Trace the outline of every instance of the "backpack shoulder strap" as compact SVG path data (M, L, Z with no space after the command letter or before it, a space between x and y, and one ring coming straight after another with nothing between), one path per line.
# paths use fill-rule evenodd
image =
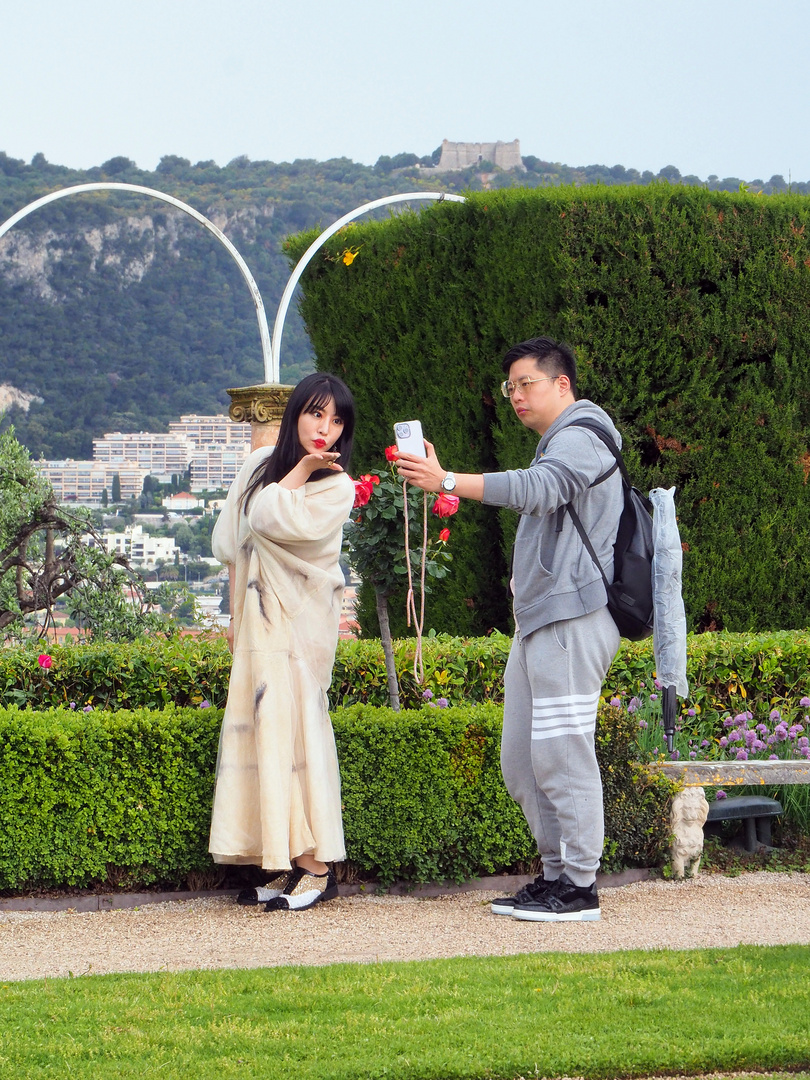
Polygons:
M592 431L604 444L612 454L616 462L615 466L596 480L589 486L594 486L606 479L614 472L616 467L620 469L624 482L628 488L632 486L622 455L609 433L602 425L595 421L585 419L573 421L565 427L581 427Z
M569 503L562 509L567 510L578 533L583 543L600 573L606 589L610 587L600 561L597 556L596 552L572 504Z

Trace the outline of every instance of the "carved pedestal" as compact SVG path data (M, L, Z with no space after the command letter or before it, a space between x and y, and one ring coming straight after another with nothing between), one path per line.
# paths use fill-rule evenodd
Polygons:
M251 426L251 450L255 450L261 446L276 444L281 421L292 391L293 386L271 383L267 383L241 388L232 388L227 391L231 398L229 417L236 422L249 422Z

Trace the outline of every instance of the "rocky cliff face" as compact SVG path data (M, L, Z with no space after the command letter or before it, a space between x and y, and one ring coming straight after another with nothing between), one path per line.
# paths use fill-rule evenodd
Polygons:
M108 223L75 230L31 230L24 219L0 240L0 274L11 285L28 285L37 298L56 304L65 292L81 295L85 290L82 274L91 275L105 272L116 277L120 288L142 281L155 262L156 253L159 249L178 260L182 258L182 245L205 231L203 226L175 207L168 206L153 214L129 215ZM273 213L272 203L262 207L244 207L230 214L225 206L212 206L205 215L237 246L254 243ZM67 262L70 266L70 275L61 274Z

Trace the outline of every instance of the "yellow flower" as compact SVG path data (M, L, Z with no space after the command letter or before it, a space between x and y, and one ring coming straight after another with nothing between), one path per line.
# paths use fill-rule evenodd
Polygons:
M342 260L345 266L349 266L352 264L359 252L359 248L355 249L348 248L343 251Z

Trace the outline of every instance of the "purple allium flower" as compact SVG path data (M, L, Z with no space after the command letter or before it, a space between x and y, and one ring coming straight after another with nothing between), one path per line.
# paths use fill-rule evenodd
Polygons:
M774 734L779 742L785 741L788 737L788 731L787 726L784 722L780 722L774 729Z
M805 696L801 698L799 703L801 707L805 708L810 707L810 697Z
M720 748L725 749L728 745L728 738L724 736L719 739L719 744Z
M798 739L798 744L797 744L800 749L806 749L810 744L810 740L805 736L803 736Z
M657 694L650 694L650 700L653 701L657 700L658 696Z
M747 713L743 712L744 713L738 713L734 718L734 724L739 727L745 727L747 723L749 717Z
M69 707L71 710L75 710L76 706L76 704L74 700L69 703Z
M747 750L741 748L737 750L736 757L737 760L748 760L748 754Z
M769 719L772 721L779 721L781 718L781 712L777 709L772 709L769 715Z
M726 716L723 720L723 727L728 728L735 726L735 719L730 716Z
M705 739L700 743L701 748L706 748L710 746L710 744L709 740Z
M82 711L86 713L92 711L93 711L93 705L88 703L83 709Z
M690 759L692 760L696 759L697 755L696 751L692 750L689 754Z
M759 739L755 739L749 748L754 752L758 752L762 750L766 749L766 743Z
M693 708L689 708L687 711L687 715L691 716L689 717L694 717L696 714L696 710Z
M774 754L770 754L772 755L769 755L768 760L779 760L779 759L778 755Z
M747 729L743 734L743 738L746 745L750 748L757 740L756 731L753 729Z
M639 728L645 731L648 727L648 723L645 719L641 719L639 722Z
M202 709L208 708L212 707L210 702L207 700L203 700L199 705L198 707Z
M802 733L804 729L802 725L797 723L791 726L789 730L789 734L790 738L795 739Z
M770 734L767 738L767 745L771 746L778 741L776 734Z
M449 704L448 700L445 698L439 698L436 703L437 707L442 708L447 708Z
M760 734L765 735L769 734L769 728L763 723L757 724L754 730Z
M613 697L610 701L609 705L615 708L620 708L622 703L620 697Z
M644 682L640 682L639 685L642 688L646 688L646 686Z
M437 708L436 703L429 701L428 703L429 707Z
M662 684L660 682L656 677L654 681L655 688L660 690L662 688Z
M422 693L422 698L426 701L430 701L433 696L433 692L429 689L425 689Z
M718 789L715 796L717 800L724 799L728 797L726 792L722 789Z
M671 760L676 761L680 759L680 750L676 749L672 751L670 756Z

